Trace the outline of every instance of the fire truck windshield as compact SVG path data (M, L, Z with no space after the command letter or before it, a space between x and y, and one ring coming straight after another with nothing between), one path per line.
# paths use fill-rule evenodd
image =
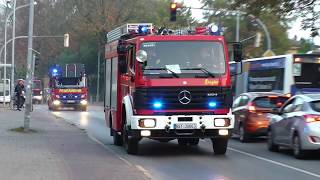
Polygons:
M75 77L64 77L62 78L58 78L58 80L56 82L56 86L61 87L82 87L84 86L81 80L81 78Z
M42 89L41 81L36 80L34 81L33 82L33 89Z
M206 41L159 41L157 42L146 42L142 43L140 49L146 51L147 55L147 60L143 70L145 75L149 75L170 74L173 72L181 77L187 77L194 76L201 73L202 74L211 75L209 76L225 74L226 69L225 56L223 46L220 42Z

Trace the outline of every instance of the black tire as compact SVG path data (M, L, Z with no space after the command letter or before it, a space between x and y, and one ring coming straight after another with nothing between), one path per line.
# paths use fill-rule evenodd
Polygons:
M179 146L187 146L188 142L189 141L185 138L180 138L182 139L178 139L178 142Z
M243 125L240 125L239 128L239 140L244 143L249 141L249 137L244 128Z
M129 137L128 137L126 125L126 115L124 112L122 117L123 119L122 123L123 122L122 134L123 142L124 147L127 153L130 154L134 155L138 154L139 140L135 138Z
M113 139L113 143L114 145L119 146L123 145L123 140L121 135L120 135L115 131L111 128Z
M192 138L188 140L188 141L191 146L197 146L199 143L199 138Z
M83 112L87 111L87 106L83 107L81 107L81 111L83 111Z
M269 130L268 133L267 146L269 151L276 152L280 151L279 150L279 145L276 145L274 142L274 138L272 132L272 130Z
M210 140L212 140L212 142L213 150L215 155L224 155L226 153L228 144L228 138L214 138Z
M298 134L296 134L295 136L294 134L292 146L293 146L293 153L295 158L297 159L301 159L305 158L306 154L304 150L301 149L301 142L300 138Z

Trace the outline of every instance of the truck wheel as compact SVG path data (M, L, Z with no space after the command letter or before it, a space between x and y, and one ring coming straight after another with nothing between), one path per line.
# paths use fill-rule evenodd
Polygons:
M117 146L121 146L123 144L123 140L121 135L120 135L115 131L111 128L113 139L113 144Z
M124 112L122 117L123 119L123 124L122 133L123 143L124 147L128 154L134 154L132 155L138 154L138 147L139 139L133 138L128 136L126 125L126 115Z
M83 107L81 107L81 111L85 111L83 112L87 111L87 106Z
M211 141L212 139L213 150L215 155L224 155L226 153L228 142L228 138L212 138Z

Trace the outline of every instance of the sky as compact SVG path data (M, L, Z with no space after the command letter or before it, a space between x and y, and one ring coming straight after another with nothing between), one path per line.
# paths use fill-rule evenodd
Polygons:
M290 23L291 28L288 32L288 34L289 38L293 39L296 35L298 40L301 38L310 39L310 31L306 30L302 30L300 29L301 25L301 19L298 18L297 21L296 21L291 24ZM176 2L182 2L182 1L189 7L200 8L201 6L200 0L176 0ZM192 11L192 16L197 19L201 20L202 18L202 10L194 9ZM314 37L314 42L316 45L320 45L320 38L319 36L315 38Z

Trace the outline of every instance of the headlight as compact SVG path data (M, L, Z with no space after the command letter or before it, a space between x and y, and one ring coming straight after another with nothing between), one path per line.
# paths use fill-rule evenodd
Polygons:
M216 118L218 119L214 119L214 126L219 127L226 127L230 125L230 119L226 118Z
M81 100L80 103L82 105L87 105L87 100Z
M53 105L57 106L61 104L62 103L58 100L54 100L53 103Z
M154 119L140 119L139 122L139 126L143 128L154 128L156 125L156 120Z
M40 95L44 94L42 93L44 92L40 91Z

